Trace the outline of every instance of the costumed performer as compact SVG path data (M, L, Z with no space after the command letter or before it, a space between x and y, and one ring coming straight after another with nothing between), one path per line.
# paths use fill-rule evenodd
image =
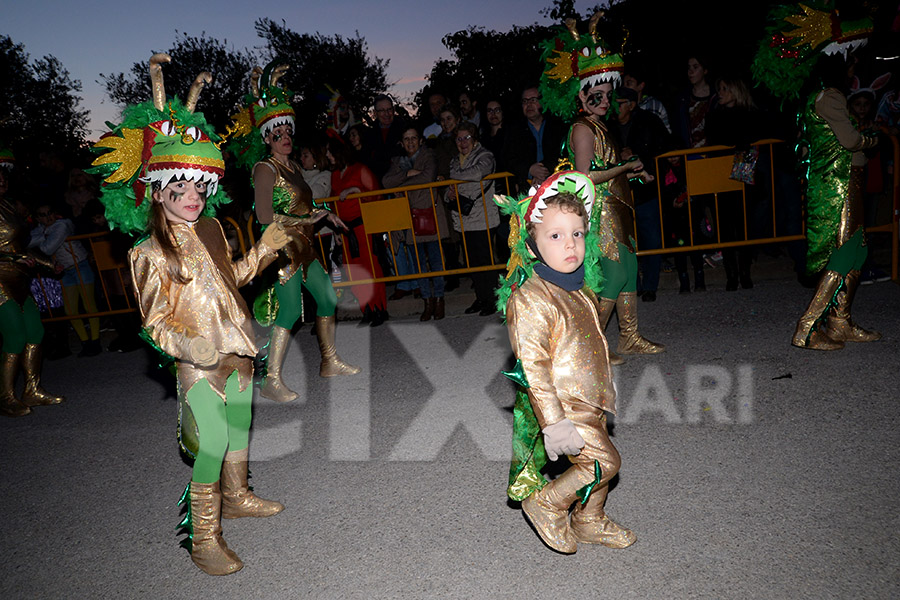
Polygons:
M15 157L10 149L0 149L0 335L2 339L0 362L0 415L11 417L23 416L31 413L31 406L60 404L65 397L51 394L41 387L42 353L41 345L44 329L36 303L30 292L31 269L39 262L51 269L53 264L25 252L28 233L16 210L15 203L8 198L9 178L15 163ZM24 375L25 385L21 400L16 396L16 381L21 370Z
M284 507L278 502L260 499L247 487L248 451L251 417L253 358L257 352L250 312L238 290L275 258L277 250L289 240L280 226L271 226L243 258L234 262L220 222L210 216L217 206L229 200L218 186L225 164L216 143L219 139L200 113L193 113L201 87L212 79L207 72L199 75L183 105L178 98L166 99L160 65L171 60L167 54L155 54L150 60L153 100L125 109L122 123L93 146L98 151L111 150L95 159L93 171L105 176L102 198L108 223L126 233L145 231L147 235L130 250L129 258L146 336L176 363L179 404L180 440L184 449L195 458L191 478L180 503L188 502L187 515L181 525L190 536L184 541L194 563L209 575L225 575L238 571L244 565L222 538L220 518L265 517L280 513ZM150 185L150 198L145 198L146 186Z
M864 329L851 321L850 308L859 283L860 272L868 253L864 229L865 150L877 146L878 139L857 130L850 118L843 89L848 87L856 60L851 51L865 44L873 29L871 19L842 21L837 11L820 2L807 2L803 4L777 7L770 12L767 34L762 41L752 66L754 77L782 100L800 98L801 139L798 148L806 165L807 211L807 270L811 275L824 269L811 302L798 321L791 343L796 347L819 350L841 349L845 342L868 342L880 339L882 334Z
M633 237L634 227L634 206L628 183L629 176L647 183L654 179L645 169L637 156L620 162L618 149L605 123L615 99L614 90L621 82L624 64L621 56L609 50L605 42L598 37L596 27L604 12L600 11L589 20L589 34L578 35L573 18L566 21L566 29L543 44L545 68L539 85L544 108L569 121L576 113L576 101L583 110L572 126L564 143L564 152L577 170L588 175L594 183L597 196L602 199L602 209L594 212L590 225L592 231L597 233L601 249L600 264L605 282L602 289L597 290L600 304L600 319L604 329L614 310L618 314L619 338L616 352L620 354L652 354L664 352L664 345L648 341L638 331L637 306L637 285L638 265ZM614 364L621 363L621 358L611 353Z
M496 195L495 200L510 217L510 258L506 279L498 292L498 307L505 312L517 368L505 374L519 385L514 410L513 459L510 470L508 497L521 501L524 513L548 547L565 554L575 553L579 542L623 548L635 543L636 536L607 517L604 509L610 481L620 469L620 456L608 435L605 412L615 413L616 393L608 357L608 346L598 314L598 301L593 291L600 283L598 237L588 226L595 199L594 182L581 172L563 171L550 176L531 196L519 201ZM549 459L554 461L565 453L573 465L549 484L540 472ZM575 504L569 523L569 508Z
M347 229L337 216L315 202L310 188L303 178L302 167L292 159L295 112L290 103L291 92L279 86L278 81L287 69L287 65L278 65L273 61L264 70L256 67L251 76L251 92L245 99L245 107L236 115L229 133L231 140L228 147L237 158L238 165L252 168L254 190L254 208L257 220L264 228L273 223L281 223L291 239L280 253L278 280L265 294L270 301L273 294L277 302L257 302L255 308L256 319L265 325L273 324L266 363L266 377L260 394L280 402L289 402L299 397L282 380L282 370L294 325L302 316L303 307L302 288L306 286L316 303L316 329L321 357L320 377L359 374L360 368L341 361L335 349L335 341L337 297L330 278L318 260L314 244L316 223L328 220L335 228Z

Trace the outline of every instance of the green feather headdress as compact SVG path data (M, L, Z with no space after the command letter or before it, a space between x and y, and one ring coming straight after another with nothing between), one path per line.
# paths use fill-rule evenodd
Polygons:
M838 11L830 7L830 3L818 0L795 4L776 6L769 13L766 35L760 43L751 67L754 80L765 85L775 96L785 99L796 99L819 59L824 55L847 54L854 49L866 44L867 38L873 30L873 23L869 18L844 22L840 20Z
M558 171L543 182L539 188L535 188L515 199L509 196L496 195L493 200L510 219L510 232L508 240L510 251L510 258L507 264L507 272L496 293L498 310L505 314L507 302L511 293L533 275L534 266L537 261L528 250L526 223L542 223L542 212L546 207L546 199L561 193L570 193L583 201L589 222L592 211L600 209L596 206L595 186L588 176L578 171ZM601 271L599 267L600 249L597 235L588 231L586 236L585 283L592 290L599 291L602 283Z
M258 66L251 72L251 93L244 96L244 107L236 114L232 116L233 123L229 127L226 136L229 140L226 149L234 155L238 166L250 169L258 162L266 157L268 150L264 140L265 136L276 127L287 124L294 128L295 112L291 104L293 92L277 85L279 80L289 68L287 64L278 64L277 58L262 69Z
M161 64L171 60L167 54L156 54L150 60L150 71L153 84L153 100L125 108L122 123L118 125L108 124L112 131L101 138L91 149L100 154L88 171L103 176L101 199L109 225L128 233L141 233L147 228L152 200L145 199L147 184L158 184L163 187L176 180L203 181L209 184L204 214L213 215L216 207L229 201L228 196L217 185L224 172L224 161L217 145L221 140L201 114L194 112L201 88L212 80L209 73L201 73L192 86L185 104L176 97L166 100L162 77Z
M560 28L558 35L542 43L542 57L545 67L541 76L539 90L541 94L543 108L566 120L571 120L577 113L577 96L579 91L586 86L592 87L604 83L611 83L615 88L620 84L624 67L624 62L620 54L611 52L604 41L597 36L596 27L604 12L599 10L590 20L587 34L579 35L576 29L574 19L567 19L565 29Z

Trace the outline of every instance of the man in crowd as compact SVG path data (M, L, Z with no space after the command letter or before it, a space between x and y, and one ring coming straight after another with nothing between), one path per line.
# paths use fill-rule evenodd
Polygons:
M502 163L514 174L519 193L527 192L531 186L538 186L555 170L560 156L560 145L566 133L566 129L563 123L552 115L543 113L540 94L537 87L529 87L521 93L521 102L524 122L510 128L506 140Z

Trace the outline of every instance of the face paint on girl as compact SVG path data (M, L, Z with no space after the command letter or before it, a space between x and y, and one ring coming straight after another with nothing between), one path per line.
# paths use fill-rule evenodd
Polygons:
M207 189L207 183L200 181L187 181L182 180L172 182L163 189L153 193L154 201L160 202L167 220L174 223L192 223L198 220L205 208Z

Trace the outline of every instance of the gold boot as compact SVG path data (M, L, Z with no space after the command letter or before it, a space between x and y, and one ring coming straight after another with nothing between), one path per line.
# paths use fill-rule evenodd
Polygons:
M222 502L222 518L229 519L244 517L268 517L279 513L285 508L281 503L259 498L248 488L248 448L243 450L228 452L223 462L221 482Z
M535 528L542 540L552 549L565 554L575 553L577 549L576 539L568 524L568 509L577 498L577 491L586 484L581 481L580 472L577 466L572 466L560 476L522 501L522 509L528 520Z
M879 340L882 336L879 332L866 330L853 322L850 316L850 309L859 283L860 271L850 271L844 279L844 288L837 294L837 303L833 310L828 314L825 334L834 341L853 342L870 342Z
M571 517L571 529L577 541L582 543L599 544L612 548L624 548L630 546L637 540L633 532L618 525L606 516L604 509L608 488L608 484L601 489L596 489L591 494L586 504L577 501Z
M641 336L638 330L637 307L637 292L623 292L618 295L616 303L620 331L617 351L621 354L654 354L666 351L664 345L652 342Z
M832 340L824 330L825 326L817 327L817 322L823 319L842 283L843 278L838 272L828 270L824 272L816 289L815 293L806 310L798 322L791 343L796 347L820 350L836 350L844 347L843 341Z
M22 401L26 406L53 405L66 401L64 397L50 394L40 386L40 380L42 361L41 345L37 344L26 344L22 360L22 368L24 373L25 385Z
M219 482L208 484L191 481L190 485L191 535L191 559L201 570L211 575L227 575L238 571L243 567L243 563L231 549L229 549L221 534L221 512L222 498Z
M16 397L15 390L16 379L19 373L22 354L4 353L0 359L0 415L11 417L18 417L27 415L32 412L30 408L24 404Z
M598 311L598 315L601 328L605 336L605 330L613 312L616 306L616 300L605 298L598 296L599 307ZM613 352L610 347L609 352L609 362L613 365L620 365L625 362L624 358Z
M291 330L275 325L272 330L266 365L266 375L264 384L260 391L260 395L279 402L289 402L298 398L298 394L289 389L283 382L281 376L282 367L291 338Z
M335 338L336 320L334 316L326 317L322 317L316 316L316 329L321 356L320 373L320 377L332 377L340 375L353 375L360 372L361 368L343 362L336 352L335 345Z

